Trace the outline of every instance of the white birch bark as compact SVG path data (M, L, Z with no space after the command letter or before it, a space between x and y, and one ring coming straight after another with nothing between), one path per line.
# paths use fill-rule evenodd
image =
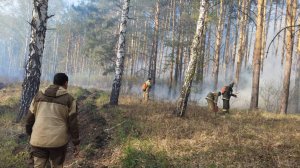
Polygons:
M206 4L206 0L201 0L199 12L199 17L198 19L196 31L191 48L191 57L185 74L184 83L182 87L180 97L178 98L176 111L174 112L180 117L184 116L186 109L191 89L192 83L194 77L196 66L198 52L197 54L197 49L201 41L202 34L201 33L203 32L205 15L207 8Z
M48 0L33 0L33 8L31 26L31 37L29 45L29 58L25 68L25 78L22 85L22 90L21 105L19 113L16 120L18 123L22 118L28 111L31 102L35 94L38 92L40 83L41 71L41 62L44 50L44 46L46 34L47 26L47 21L49 18L47 14L48 8Z
M127 22L129 10L129 6L130 0L124 0L124 2L121 19L120 30L119 38L118 42L118 46L116 62L115 73L115 78L113 82L111 95L110 98L110 104L113 105L118 105L118 101L119 95L121 88L122 77L124 69L125 48L125 40L126 34Z

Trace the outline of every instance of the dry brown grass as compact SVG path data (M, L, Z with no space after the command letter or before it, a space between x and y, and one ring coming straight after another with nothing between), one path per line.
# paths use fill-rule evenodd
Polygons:
M259 167L264 168L269 167L273 168L280 167L300 167L300 116L296 115L278 115L270 113L234 110L228 115L220 115L215 116L204 107L200 107L195 104L188 105L187 117L179 118L172 114L175 107L173 103L159 102L140 103L142 102L136 97L125 96L121 97L120 106L105 108L101 106L108 101L108 94L94 90L87 91L77 88L71 88L71 92L80 98L80 121L83 139L81 149L81 159L73 167L87 166L94 167L100 167L104 165L111 167L151 167L234 167ZM14 85L4 90L0 91L0 107L6 110L5 114L0 114L1 136L16 139L16 136L24 131L23 125L16 125L11 122L18 107L18 103L20 92L20 85ZM95 146L103 143L95 141L95 137L99 137L104 128L109 135L110 141L108 145L95 148ZM66 164L69 165L75 161L71 157ZM103 125L102 116L105 118L107 125ZM11 146L14 150L18 144L15 144ZM19 158L15 158L10 162L14 161ZM4 150L9 152L10 148ZM11 142L6 139L5 142Z
M289 115L285 116L261 112L239 112L235 110L230 115L219 115L215 116L204 108L196 105L191 105L188 107L187 116L183 118L179 118L171 114L175 107L174 104L159 102L142 103L138 100L127 97L121 98L121 105L117 108L110 109L106 112L115 117L108 118L110 124L115 124L121 120L115 118L116 113L120 114L123 120L129 120L135 124L131 131L138 132L138 136L131 136L129 132L129 137L123 146L130 145L138 149L143 150L145 143L153 146L152 150L165 152L169 162L172 167L273 167L300 167L300 117L296 115Z

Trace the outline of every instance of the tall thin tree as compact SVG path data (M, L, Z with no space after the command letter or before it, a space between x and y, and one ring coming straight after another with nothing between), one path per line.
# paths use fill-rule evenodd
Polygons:
M129 6L130 0L124 0L123 8L122 11L119 36L117 54L115 72L115 78L112 85L112 89L110 99L110 104L113 105L118 105L119 96L121 88L122 78L123 73L124 69L125 48L126 31L127 27L127 22L129 10Z
M256 30L255 45L253 57L253 70L252 89L251 98L250 109L256 109L258 108L259 90L260 76L261 56L262 41L263 25L263 20L264 0L258 0L257 6L258 10L257 17L257 25Z
M287 22L286 37L285 44L286 42L286 55L284 72L283 87L281 99L280 113L283 114L287 114L288 102L290 87L290 80L292 63L293 51L294 27L292 26L295 26L295 20L297 5L297 0L287 0L287 14L286 18Z
M176 111L174 112L180 117L184 116L186 109L191 89L192 83L194 77L196 66L198 52L197 54L197 49L201 41L201 37L202 37L201 33L203 32L205 15L207 10L206 1L207 0L201 0L199 12L199 17L198 19L197 26L194 38L192 43L191 50L191 57L186 71L183 85L181 91L180 97L178 98Z
M34 0L33 5L32 20L30 24L31 26L31 37L29 45L29 58L25 68L25 77L22 86L21 105L19 113L16 119L17 123L21 120L23 116L27 114L31 102L35 94L38 92L40 83L41 71L41 59L43 55L47 26L47 20L52 16L48 16L48 0Z
M155 10L155 16L154 36L152 45L151 58L150 56L149 72L148 76L150 79L151 77L154 85L156 82L156 73L158 49L159 31L159 25L160 5L160 0L157 0Z
M216 39L215 48L216 53L215 51L214 61L213 70L214 88L212 89L216 90L218 86L219 67L220 57L221 44L222 40L224 20L225 13L224 10L224 0L220 0L220 16L218 23Z

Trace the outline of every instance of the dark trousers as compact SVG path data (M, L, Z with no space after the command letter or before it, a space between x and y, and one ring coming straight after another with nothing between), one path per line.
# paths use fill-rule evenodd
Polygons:
M225 112L229 112L230 106L230 101L226 99L223 99L223 111Z
M35 158L39 159L38 158L46 160L46 161L49 160L53 168L54 167L59 167L60 165L62 166L65 160L65 158L67 150L67 145L63 145L65 146L54 148L47 148L37 147L31 146L31 150L30 152L33 157ZM35 168L37 163L35 163L34 162ZM41 161L39 160L38 160L39 162ZM34 160L37 161L36 159Z

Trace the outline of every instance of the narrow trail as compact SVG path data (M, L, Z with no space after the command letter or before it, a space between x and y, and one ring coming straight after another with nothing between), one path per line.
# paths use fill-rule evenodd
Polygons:
M68 151L66 161L64 167L72 167L70 168L77 167L87 168L90 167L96 167L103 168L108 166L103 165L102 162L105 158L109 156L109 151L107 146L111 137L104 131L106 127L107 123L105 118L99 114L100 107L96 106L96 101L99 96L97 93L92 93L87 90L85 94L78 97L78 111L79 109L78 118L78 122L79 124L81 144L79 155L76 157L73 156L73 147L72 143L69 143Z

